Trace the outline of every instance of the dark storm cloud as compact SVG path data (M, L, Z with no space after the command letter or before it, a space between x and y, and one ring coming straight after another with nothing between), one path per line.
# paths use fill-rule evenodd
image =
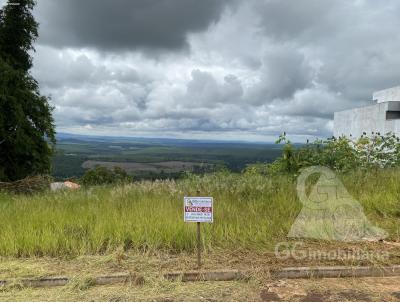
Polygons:
M40 0L37 10L38 19L41 24L41 32L40 43L46 44L58 47L92 47L107 50L146 48L153 49L179 49L188 45L186 39L187 34L204 30L212 23L217 22L225 6L232 0L88 0Z
M211 133L231 132L233 137L242 133L267 134L275 135L283 131L299 135L314 135L327 136L331 134L333 112L362 105L371 101L371 92L400 84L400 31L400 2L396 0L377 1L369 0L253 0L249 1L221 0L40 0L36 13L41 25L33 73L38 79L45 94L53 94L56 121L66 129L107 129L132 135L138 130L158 135L166 129L179 133L200 131ZM149 57L154 53L169 53L165 56Z
M351 107L362 101L366 102L370 100L372 91L400 84L399 71L400 66L396 50L400 47L399 32L395 29L400 26L398 15L400 10L399 2L391 0L383 2L368 0L341 1L335 0L304 0L300 1L290 0L266 0L258 1L254 4L259 17L259 24L266 36L272 40L272 44L281 45L289 42L296 49L306 55L306 60L294 65L299 66L307 64L315 70L315 77L308 77L307 73L294 74L288 69L282 73L288 76L292 75L296 82L304 83L309 82L302 88L307 88L315 82L325 85L333 94L340 93L340 98L348 101L340 103L342 107ZM278 94L277 98L284 98L284 94Z
M339 20L331 18L331 14L332 10L343 8L345 1L341 3L337 0L277 0L262 0L260 1L255 1L255 5L256 11L261 15L261 24L267 34L268 35L277 39L286 39L284 40L295 39L309 35L315 35L323 32L338 23Z
M307 61L304 55L291 45L281 45L270 50L264 55L262 68L260 69L261 75L260 83L255 88L254 94L252 96L252 102L255 104L267 103L276 99L282 100L291 98L295 92L311 86L314 75L313 69Z

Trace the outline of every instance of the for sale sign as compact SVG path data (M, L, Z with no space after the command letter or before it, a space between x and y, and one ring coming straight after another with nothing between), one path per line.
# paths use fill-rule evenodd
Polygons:
M184 197L184 222L202 222L213 223L213 197Z

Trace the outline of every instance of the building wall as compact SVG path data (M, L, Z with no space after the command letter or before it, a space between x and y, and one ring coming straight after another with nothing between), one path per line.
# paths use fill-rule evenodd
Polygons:
M369 106L342 111L334 113L334 136L347 136L360 137L364 132L368 135L378 132L384 134L391 132L400 137L400 86L399 86L379 91L373 93L374 104Z
M334 113L334 136L338 137L343 135L348 137L351 135L354 137L359 137L365 132L369 134L372 132L379 132L384 133L385 131L386 113L387 103L382 103L369 106L342 111Z
M400 102L385 102L383 103L379 103L369 106L337 112L334 115L334 136L338 137L343 135L349 137L351 136L356 137L360 137L364 132L369 135L373 132L378 132L382 134L392 132L399 136L400 136Z
M396 136L400 137L400 120L390 120L392 121L387 121L386 126L385 133L391 132L395 134L396 134Z
M393 102L400 101L400 86L396 86L398 87L395 87L379 91L373 93L373 100L374 100L378 103L389 102Z

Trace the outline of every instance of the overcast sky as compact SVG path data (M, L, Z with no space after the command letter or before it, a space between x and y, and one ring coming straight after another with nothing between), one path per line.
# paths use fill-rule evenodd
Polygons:
M40 25L32 73L40 82L42 94L51 95L58 132L138 136L262 140L271 140L284 130L300 141L313 136L327 137L332 135L333 112L371 102L372 92L400 84L400 1L396 0L291 0L39 0L34 13Z

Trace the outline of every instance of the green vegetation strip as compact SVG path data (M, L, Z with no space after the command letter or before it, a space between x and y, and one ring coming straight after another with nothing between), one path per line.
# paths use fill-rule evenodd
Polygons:
M295 179L290 176L268 176L245 174L217 173L202 177L192 176L179 181L138 182L131 184L112 187L93 187L72 192L68 191L53 193L49 192L27 195L0 194L0 256L13 257L31 257L36 256L69 257L84 255L109 254L118 250L163 251L193 251L196 247L196 225L183 222L182 204L184 196L196 195L198 190L205 196L213 196L215 203L214 223L202 225L202 245L206 251L220 248L229 250L240 248L263 251L273 251L277 243L287 241L287 235L302 207L297 196ZM400 242L400 205L398 197L400 190L400 169L375 171L370 173L356 172L340 176L344 185L352 196L360 203L365 214L372 223L388 232L388 241Z

